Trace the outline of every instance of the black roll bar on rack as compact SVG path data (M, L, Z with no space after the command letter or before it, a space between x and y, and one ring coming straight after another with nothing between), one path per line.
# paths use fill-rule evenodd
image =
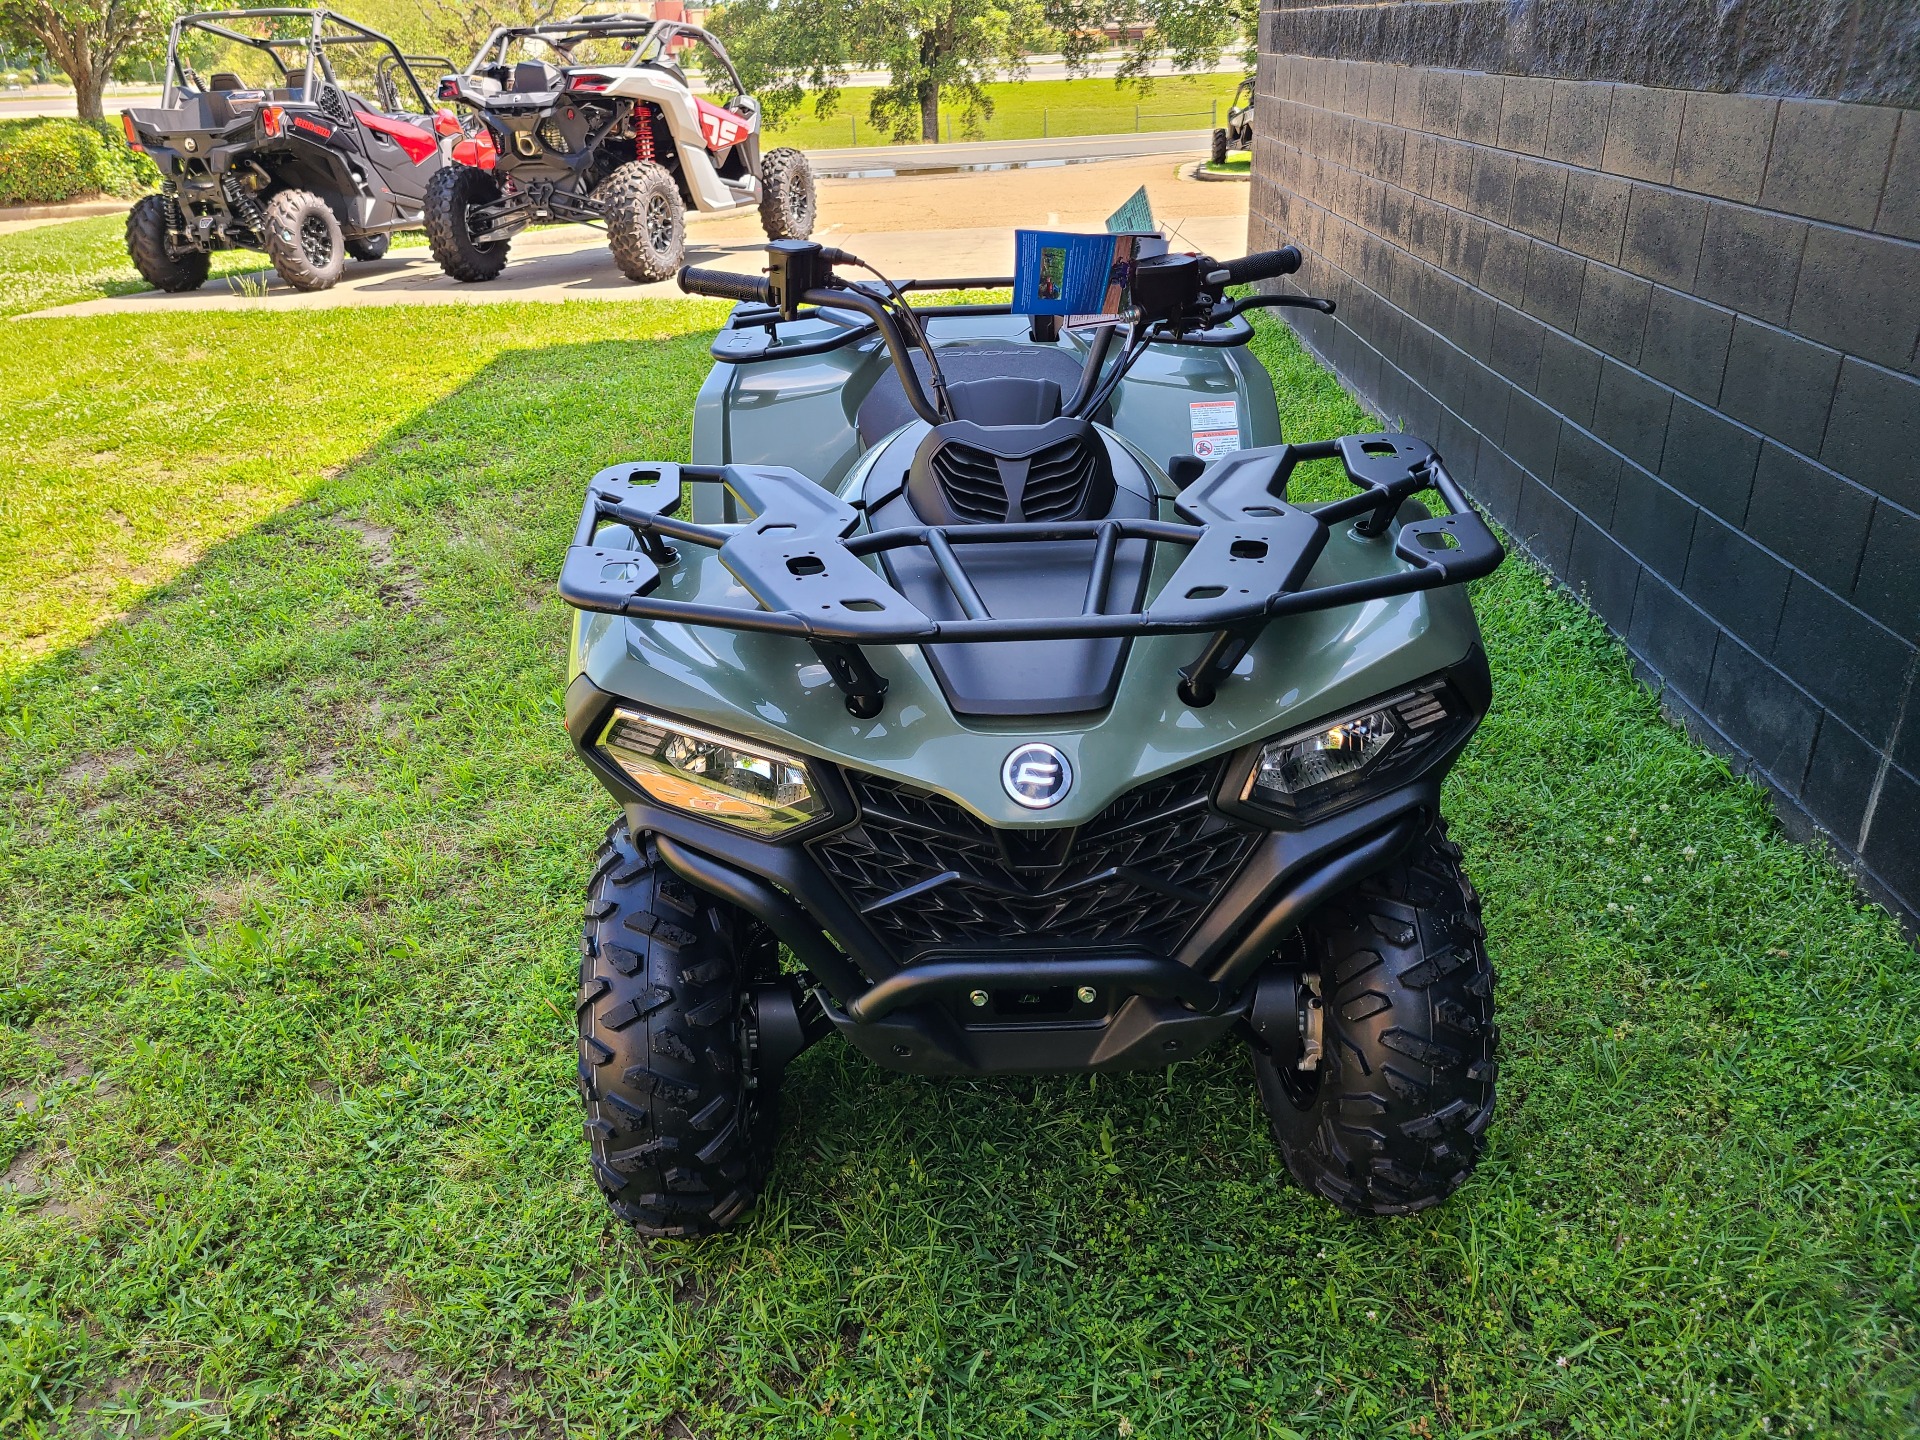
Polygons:
M849 710L864 719L880 713L887 687L863 647L1200 634L1210 637L1197 657L1179 672L1178 693L1188 706L1204 707L1266 625L1274 619L1467 582L1496 569L1505 552L1429 445L1405 434L1382 433L1239 452L1218 462L1173 502L1183 521L1139 519L906 526L859 533L859 511L787 467L637 463L610 466L592 479L558 587L566 602L585 611L791 637L809 644L843 691ZM972 546L1092 541L1088 587L1079 613L1002 619L991 614L969 577L964 555ZM1350 519L1361 535L1382 535L1405 501L1427 488L1437 489L1452 513L1402 524L1393 552L1402 569L1315 587L1305 583L1334 526ZM1120 612L1110 608L1104 578L1120 540L1178 545L1187 553L1151 600ZM675 543L711 551L752 598L752 605L670 599L658 593L664 570L680 562ZM888 582L867 557L901 549L923 549L954 596L963 618L936 620ZM1297 464L1337 458L1360 494L1311 508L1285 502L1287 482ZM703 525L677 517L686 484L723 485L754 518L741 525ZM597 543L605 525L628 526L639 539L638 551Z

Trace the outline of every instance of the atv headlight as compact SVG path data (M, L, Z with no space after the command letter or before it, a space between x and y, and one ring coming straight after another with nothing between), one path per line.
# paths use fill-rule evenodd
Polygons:
M1269 798L1294 799L1309 789L1358 775L1388 752L1401 733L1390 711L1382 709L1343 719L1307 734L1270 744L1262 749L1252 780L1252 788Z
M646 795L665 806L762 837L777 836L828 814L803 760L771 749L648 714L622 709L615 711L599 738L598 749Z
M1473 716L1445 682L1437 681L1267 742L1261 749L1248 774L1241 798L1246 803L1301 819L1339 808L1363 791L1410 777L1450 748L1448 742L1459 737Z

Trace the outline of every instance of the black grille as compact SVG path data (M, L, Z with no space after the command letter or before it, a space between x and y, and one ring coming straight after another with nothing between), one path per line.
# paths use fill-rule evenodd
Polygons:
M1049 446L1031 457L1022 496L1022 511L1027 521L1044 521L1078 517L1082 513L1098 473L1096 458L1090 446L1076 436Z
M1081 517L1089 509L1089 499L1100 477L1099 456L1084 436L1072 435L1046 446L1026 459L1002 459L974 446L951 439L934 452L929 463L951 510L965 520L988 523L1020 520L1041 522ZM1020 503L1015 514L1009 507L1009 479L1020 486Z
M1263 832L1212 813L1206 802L1218 766L1206 763L1134 789L1077 830L994 829L936 794L872 776L848 775L862 814L857 826L813 843L812 853L841 892L901 961L933 949L1140 947L1154 953L1168 954L1233 878Z
M353 112L345 97L332 85L322 85L319 90L318 103L323 113L343 125L350 125L353 121Z
M987 523L1004 522L1007 517L1007 496L996 458L969 445L949 442L934 453L930 462L948 504L956 514L968 520Z

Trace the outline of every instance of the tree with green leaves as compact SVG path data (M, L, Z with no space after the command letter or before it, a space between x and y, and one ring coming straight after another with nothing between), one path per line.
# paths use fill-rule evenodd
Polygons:
M1071 74L1086 74L1112 26L1142 35L1129 43L1116 83L1149 89L1153 60L1165 56L1180 70L1201 69L1238 42L1250 48L1259 0L1204 4L1195 0L800 0L729 0L710 22L772 122L811 95L818 115L832 114L844 84L855 69L880 70L889 76L870 101L868 118L898 141L937 141L943 104L967 134L978 134L993 108L987 82L1023 75L1028 55L1047 48L1061 53Z
M869 102L870 120L898 140L936 140L942 101L957 111L962 124L971 133L993 110L984 86L1002 71L1019 72L1025 56L1046 34L1040 0L732 0L711 22L749 86L774 119L811 93L819 115L831 114L848 74L855 69L882 70L890 77Z
M415 19L409 24L407 14L396 14L393 23L382 27L397 35L423 29L426 41L446 52L456 62L464 65L487 35L498 27L539 24L588 9L587 5L575 2L562 5L561 0L407 0L391 8L400 12L411 11ZM410 44L415 37L410 33L406 37Z
M0 0L0 33L38 46L75 86L77 115L85 121L103 119L103 89L115 66L125 58L161 43L179 7L176 0Z

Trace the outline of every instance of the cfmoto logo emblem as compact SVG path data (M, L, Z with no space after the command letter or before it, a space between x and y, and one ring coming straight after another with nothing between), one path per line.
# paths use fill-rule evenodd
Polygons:
M1020 746L1008 755L1002 767L1002 784L1007 793L1017 804L1030 809L1047 809L1064 798L1072 783L1071 767L1063 754L1053 746L1037 742Z

